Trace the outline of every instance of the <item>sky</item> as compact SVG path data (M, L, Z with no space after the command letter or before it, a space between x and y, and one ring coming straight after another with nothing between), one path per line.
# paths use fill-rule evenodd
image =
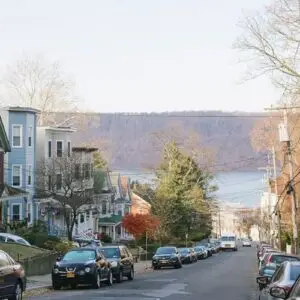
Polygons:
M241 31L237 24L248 11L262 8L267 0L214 0L210 1L188 0L59 0L0 0L0 34L1 38L0 57L0 76L4 71L7 64L11 64L23 55L43 55L48 61L59 60L65 73L76 82L76 93L81 100L81 105L84 109L100 112L152 112L189 110L260 111L279 100L279 92L274 89L267 77L241 84L247 65L238 63L239 53L231 47Z

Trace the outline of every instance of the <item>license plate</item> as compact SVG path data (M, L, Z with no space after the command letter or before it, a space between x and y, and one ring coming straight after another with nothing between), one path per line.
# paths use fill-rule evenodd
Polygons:
M230 247L232 245L226 244L225 247Z
M169 261L165 260L162 260L161 263L167 263Z
M67 274L67 278L75 278L75 273L73 272L68 272Z

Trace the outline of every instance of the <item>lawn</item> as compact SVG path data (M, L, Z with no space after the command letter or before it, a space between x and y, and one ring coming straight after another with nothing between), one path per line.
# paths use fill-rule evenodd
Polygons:
M0 249L6 252L13 258L16 260L20 260L29 258L44 254L49 251L44 249L33 247L28 246L20 244L12 243L0 243Z

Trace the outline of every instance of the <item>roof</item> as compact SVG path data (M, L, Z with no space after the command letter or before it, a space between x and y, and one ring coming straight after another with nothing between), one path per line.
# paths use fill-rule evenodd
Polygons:
M92 147L74 147L73 146L72 151L77 152L94 152L98 151L98 148Z
M43 129L49 131L55 131L64 132L68 132L73 133L71 132L76 132L76 129L71 127L55 126L40 126L36 128L41 129Z
M29 107L25 107L16 106L12 107L8 107L7 109L8 111L19 112L35 113L34 114L40 113L40 110Z
M0 118L0 139L1 147L3 148L5 153L7 152L11 152L11 149L8 137L1 117Z
M132 205L135 206L146 206L150 208L151 208L151 204L133 192L132 193L131 197L132 201Z
M29 195L27 194L29 193L24 190L13 187L6 184L0 184L0 197L9 197L20 196L24 196Z
M119 215L112 215L111 217L99 218L99 224L101 227L101 223L115 224L120 223L123 217Z

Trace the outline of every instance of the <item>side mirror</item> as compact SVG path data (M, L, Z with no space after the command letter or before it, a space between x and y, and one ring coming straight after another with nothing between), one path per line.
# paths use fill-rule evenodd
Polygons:
M279 287L272 287L270 290L270 294L272 297L282 299L286 299L287 295L285 290L283 288Z
M62 260L62 257L60 256L58 257L57 257L56 261L58 262Z
M265 286L267 286L269 282L269 278L266 276L261 276L256 278L256 282L260 285Z

